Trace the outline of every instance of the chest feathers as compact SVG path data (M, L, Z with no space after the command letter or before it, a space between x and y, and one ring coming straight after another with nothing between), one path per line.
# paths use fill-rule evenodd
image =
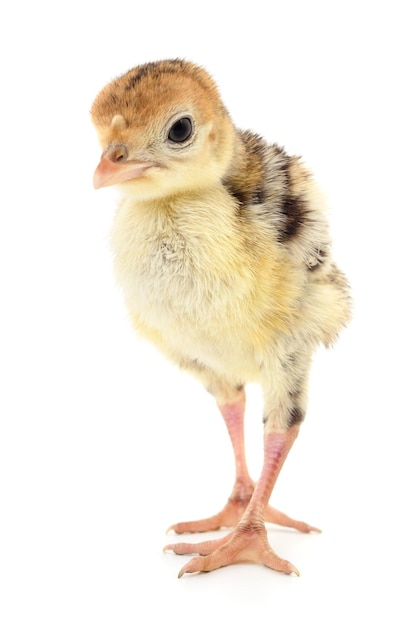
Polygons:
M228 206L227 194L214 190L210 199L193 197L189 203L186 198L164 205L125 201L119 207L113 227L112 240L115 256L115 271L132 317L138 317L144 325L160 334L173 350L198 358L203 353L204 359L227 351L227 342L231 342L231 350L247 352L267 343L269 337L288 326L300 288L290 272L290 268L281 257L281 251L275 251L269 232L266 240L260 226L255 238L249 223L246 229L235 215L235 204ZM241 336L241 348L237 343Z

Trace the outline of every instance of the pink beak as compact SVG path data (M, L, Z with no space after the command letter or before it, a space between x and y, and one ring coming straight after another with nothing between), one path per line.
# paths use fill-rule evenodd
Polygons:
M120 183L142 177L147 169L158 166L156 162L143 161L145 162L131 161L127 161L127 148L123 144L111 146L105 150L97 167L94 174L93 181L95 189Z

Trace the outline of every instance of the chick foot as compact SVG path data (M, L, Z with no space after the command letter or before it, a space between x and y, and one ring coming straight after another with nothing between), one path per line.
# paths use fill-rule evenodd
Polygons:
M240 520L248 505L255 486L251 482L248 488L245 492L243 487L241 488L242 495L239 495L240 489L237 485L232 494L221 511L210 517L199 520L179 523L173 525L168 528L167 532L173 531L177 534L188 533L203 532L217 530L221 528L234 528Z
M182 543L166 546L164 550L172 550L177 554L191 554L195 553L201 555L193 558L183 566L178 575L180 579L185 573L208 572L229 565L241 563L259 563L279 572L299 575L297 568L288 561L281 558L274 552L268 542L266 530L264 524L240 523L235 529L224 538L211 541L207 541L196 544Z
M269 520L305 532L318 529L302 522L295 520L268 506L268 501L281 468L298 433L298 425L290 427L286 432L266 432L264 438L264 459L263 468L260 479L256 485L250 481L246 481L252 492L245 511L240 520L232 532L222 539L202 542L198 544L182 543L166 546L164 550L171 550L178 554L196 553L201 555L192 559L180 570L179 577L185 574L203 571L210 571L229 565L239 563L260 563L274 570L289 574L294 573L299 575L298 570L289 562L279 557L272 549L268 542L265 524L265 516ZM238 493L239 481L237 481L232 495Z
M167 532L173 531L177 534L203 532L217 530L221 528L234 528L239 522L244 513L247 508L254 490L254 483L249 488L249 494L240 496L231 496L224 507L220 512L213 516L199 520L186 522L181 522L170 526L167 530ZM280 526L291 528L303 533L316 532L322 532L319 528L310 525L305 522L298 520L292 518L280 511L268 505L265 512L265 521L276 524Z

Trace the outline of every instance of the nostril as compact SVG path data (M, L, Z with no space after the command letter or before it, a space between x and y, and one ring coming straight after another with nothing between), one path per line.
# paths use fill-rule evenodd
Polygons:
M110 146L106 152L106 157L110 159L112 162L117 163L126 160L128 156L128 152L126 146L122 144L117 144L119 145Z

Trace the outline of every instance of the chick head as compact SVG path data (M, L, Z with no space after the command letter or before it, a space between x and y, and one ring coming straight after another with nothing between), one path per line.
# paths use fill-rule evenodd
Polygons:
M221 100L215 83L203 69L189 62L181 60L171 60L145 64L135 68L105 86L92 104L91 115L103 153L94 175L94 186L98 188L113 185L121 185L124 191L142 198L153 199L181 193L216 184L223 179L232 158L235 132L232 122Z

